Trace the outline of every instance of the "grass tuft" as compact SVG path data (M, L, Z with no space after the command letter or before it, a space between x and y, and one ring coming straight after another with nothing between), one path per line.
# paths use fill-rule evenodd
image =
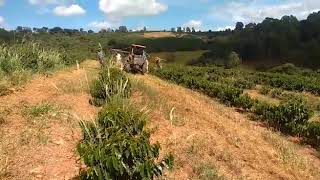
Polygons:
M32 106L28 107L27 106L24 110L23 114L33 118L42 117L48 115L53 112L56 111L56 107L46 102Z
M200 180L221 180L225 179L224 177L219 175L217 170L216 167L211 164L207 163L201 163L201 164L193 168L193 170Z

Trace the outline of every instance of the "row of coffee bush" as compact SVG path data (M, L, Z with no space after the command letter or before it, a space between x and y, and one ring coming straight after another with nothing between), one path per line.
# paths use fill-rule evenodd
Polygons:
M292 75L280 73L250 71L236 68L234 69L226 69L222 67L213 66L207 67L199 67L192 66L188 67L178 68L182 73L201 77L205 77L211 81L216 81L224 83L232 84L241 88L249 89L253 88L256 84L267 85L276 88L280 88L285 90L294 91L298 91L300 92L305 91L310 92L316 95L320 95L320 76L306 76L299 74L294 74Z
M163 69L154 70L153 74L163 79L169 80L173 82L184 86L191 89L199 91L211 97L217 98L225 104L244 109L245 111L250 112L260 117L261 119L266 121L269 125L286 134L295 135L302 137L309 143L316 146L320 146L320 123L316 122L310 122L309 119L313 116L313 111L308 106L304 100L300 98L292 98L288 100L283 100L279 105L275 105L253 99L247 95L243 93L243 89L231 83L221 83L221 81L209 81L205 74L207 68L202 69L197 67L193 71L189 68L173 66L167 66ZM223 75L226 75L228 72Z
M80 123L83 137L77 147L80 156L86 166L86 170L81 177L87 179L124 179L122 180L132 179L136 180L141 179L153 179L157 176L162 176L164 168L171 168L173 164L173 156L170 154L163 159L159 160L160 145L158 143L154 144L150 144L150 137L151 133L146 129L147 116L142 112L138 110L130 104L127 98L131 95L131 85L130 80L125 73L118 69L106 67L102 69L97 80L93 82L90 92L93 98L92 102L96 105L104 106L94 121Z

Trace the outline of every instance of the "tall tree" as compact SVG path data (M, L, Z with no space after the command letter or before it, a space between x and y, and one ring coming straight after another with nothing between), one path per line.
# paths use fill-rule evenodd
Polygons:
M241 22L237 22L235 28L236 31L242 31L244 27L244 24Z
M51 29L50 28L49 32L54 34L55 33L62 33L63 31L64 30L60 27L55 27Z
M125 33L129 31L128 30L126 26L120 26L119 28L119 32Z
M246 29L251 29L255 28L256 24L254 23L249 23L246 25L245 26Z
M181 33L182 31L182 27L177 27L177 32Z
M186 27L186 32L190 33L191 31L190 27Z

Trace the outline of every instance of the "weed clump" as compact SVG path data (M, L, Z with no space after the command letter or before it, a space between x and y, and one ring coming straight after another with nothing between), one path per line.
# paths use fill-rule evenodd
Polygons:
M65 55L60 52L50 49L46 49L40 46L40 44L31 42L24 42L11 45L0 45L0 80L6 84L0 83L0 94L6 91L8 87L13 86L21 85L27 81L33 73L46 73L60 67L64 66L66 59Z
M92 103L92 104L97 106L101 106L105 103L110 101L114 96L119 96L125 98L129 97L131 92L131 83L126 74L118 69L114 68L110 68L106 67L100 72L99 77L98 79L93 81L90 88L90 93L93 98Z

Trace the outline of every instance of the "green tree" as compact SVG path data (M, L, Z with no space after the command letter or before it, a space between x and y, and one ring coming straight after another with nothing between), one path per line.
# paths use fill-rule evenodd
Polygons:
M125 33L129 31L128 30L126 26L120 26L119 28L119 32Z
M180 33L182 32L182 27L177 27L177 32Z
M190 33L191 31L190 27L186 27L186 32Z
M237 22L235 28L236 31L242 31L243 30L244 24L241 22Z

